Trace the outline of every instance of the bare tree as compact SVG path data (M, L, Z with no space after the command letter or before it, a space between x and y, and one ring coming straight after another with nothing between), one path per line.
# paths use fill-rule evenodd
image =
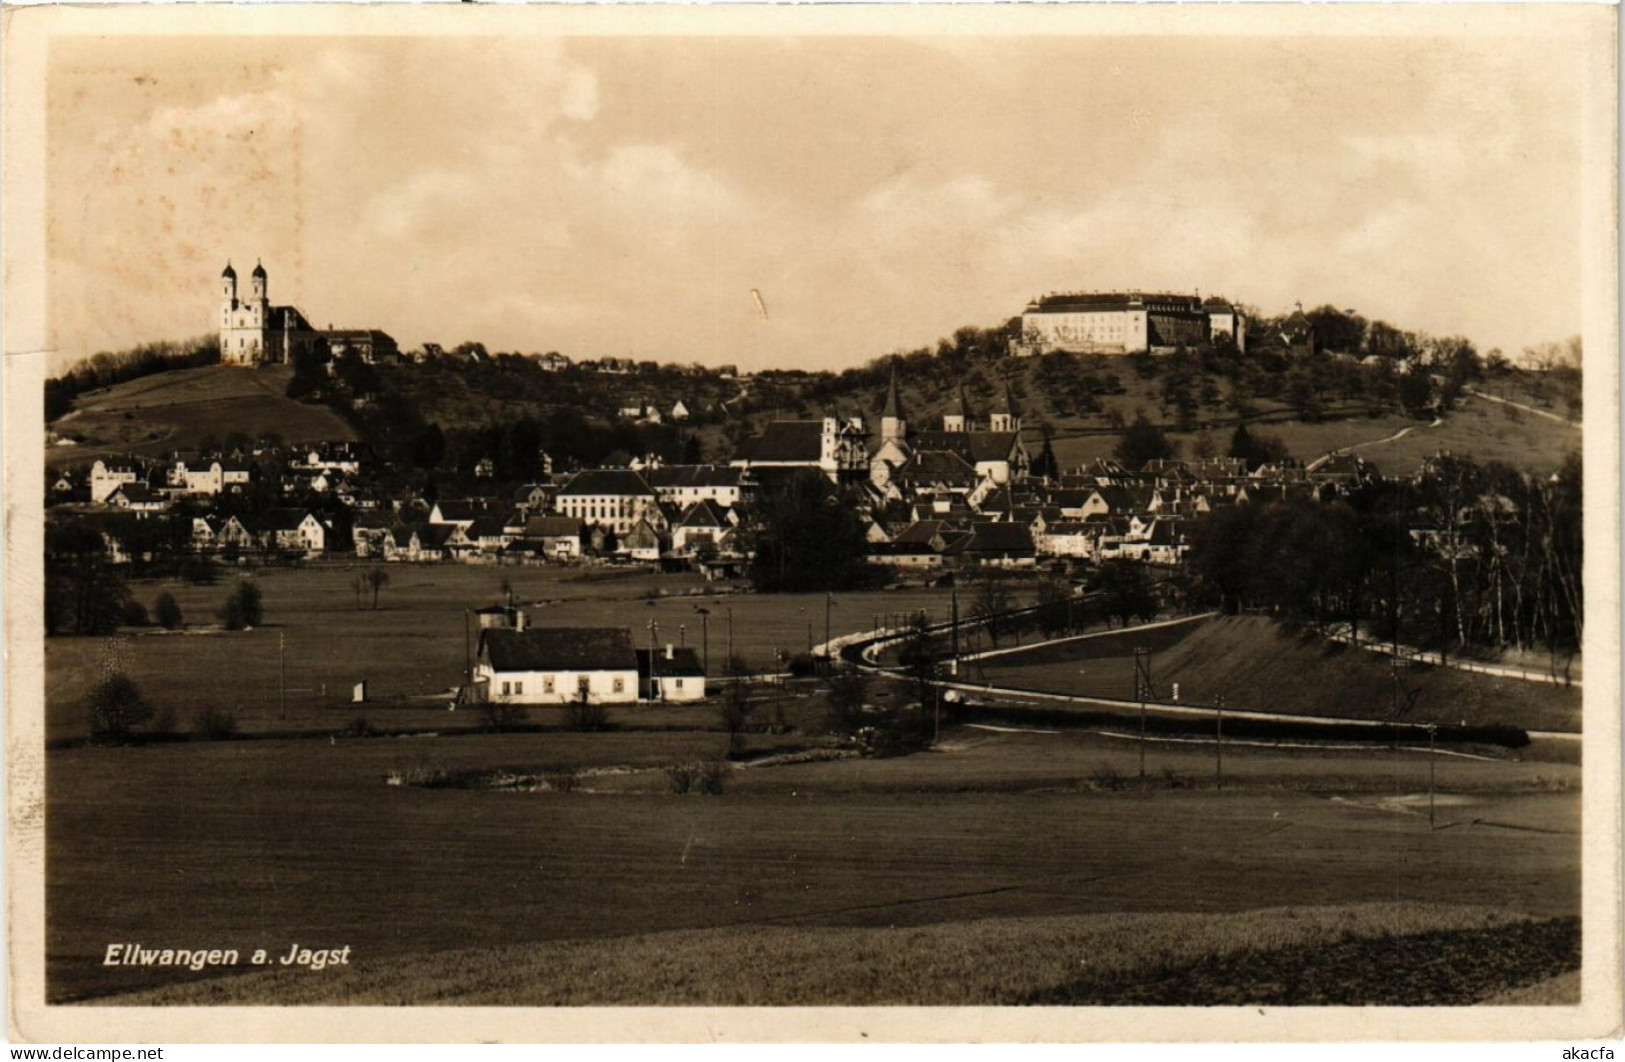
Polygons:
M365 577L366 581L372 592L372 606L375 611L378 607L378 601L380 589L389 583L389 574L380 567L374 567L368 571Z

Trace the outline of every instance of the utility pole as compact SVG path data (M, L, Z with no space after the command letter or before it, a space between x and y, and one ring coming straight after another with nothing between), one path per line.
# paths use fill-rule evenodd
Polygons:
M279 632L279 718L286 719L286 685L285 662L285 636L284 632Z
M1136 696L1139 702L1139 722L1140 726L1139 755L1139 777L1144 778L1146 774L1147 712L1146 703L1152 694L1151 663L1151 650L1147 648L1134 648L1133 653L1135 668L1135 680Z
M1221 694L1216 700L1216 783L1219 790L1223 789L1222 758L1222 751L1223 733L1222 726L1223 720L1224 698Z
M472 658L470 624L470 611L466 606L464 610L465 630L465 682L472 683Z
M656 700L658 685L656 674L658 657L658 621L651 620L648 626L650 631L649 684L648 699L651 704Z
M727 622L727 669L730 677L735 677L734 662L733 619L733 614L731 607L726 610Z
M960 654L959 645L959 616L957 600L957 588L951 590L950 602L951 606L951 631L952 657L957 660Z
M831 611L833 604L833 598L832 593L826 592L824 657L827 664L830 657L831 625Z
M708 623L709 609L699 609L702 621L702 669L708 676L709 670L708 637Z
M686 648L686 624L679 624L679 647Z
M1429 816L1430 830L1435 826L1435 807L1436 735L1437 725L1429 724Z

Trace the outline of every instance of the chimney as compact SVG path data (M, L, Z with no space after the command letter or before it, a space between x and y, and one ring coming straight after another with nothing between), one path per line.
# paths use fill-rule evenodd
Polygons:
M526 623L526 615L523 609L514 609L514 629L517 631L524 631Z
M674 644L669 642L665 645L665 659L669 661L674 660Z

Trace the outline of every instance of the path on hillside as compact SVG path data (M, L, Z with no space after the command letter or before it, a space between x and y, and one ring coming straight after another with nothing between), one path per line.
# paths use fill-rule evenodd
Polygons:
M1327 453L1306 465L1306 471L1314 471L1334 456L1397 441L1420 429L1440 427L1444 422L1444 417L1437 417L1427 425L1414 425L1408 426L1388 436L1349 445Z
M1549 419L1573 428L1584 429L1581 421L1571 420L1549 411L1530 406L1526 404L1480 391L1467 386L1464 390L1467 394L1521 410L1528 413Z
M1554 675L1547 671L1531 670L1512 665L1468 660L1452 657L1441 659L1439 653L1401 644L1395 648L1394 643L1369 639L1358 642L1349 635L1347 624L1328 628L1324 635L1327 639L1382 655L1390 655L1396 651L1401 659L1418 661L1425 664L1535 683L1582 688L1582 679Z

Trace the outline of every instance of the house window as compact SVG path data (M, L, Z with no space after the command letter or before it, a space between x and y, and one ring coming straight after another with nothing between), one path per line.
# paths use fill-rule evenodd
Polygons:
M523 682L514 682L514 692L517 696L523 694Z
M675 681L675 688L680 692L683 688L683 679L678 677Z
M613 692L618 693L624 692L624 679L618 677L613 680Z
M543 680L544 684L543 689L544 693L552 695L555 691L555 680L553 676L546 676Z
M510 682L504 681L502 684L502 694L506 696L510 694L511 691L510 686Z
M587 693L590 687L590 680L588 676L584 675L578 677L577 684L578 693Z

